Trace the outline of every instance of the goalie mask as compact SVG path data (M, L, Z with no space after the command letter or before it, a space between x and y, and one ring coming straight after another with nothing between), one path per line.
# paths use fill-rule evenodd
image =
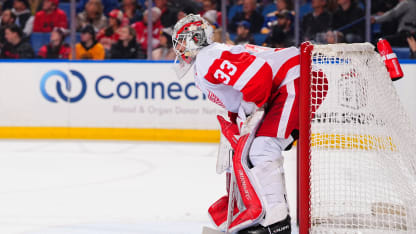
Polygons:
M175 61L174 65L174 69L179 79L181 79L189 70L192 66L195 60L196 56L200 49L212 43L213 28L208 22L199 15L191 14L178 21L174 27L174 32L172 37L173 47L176 54L177 55Z

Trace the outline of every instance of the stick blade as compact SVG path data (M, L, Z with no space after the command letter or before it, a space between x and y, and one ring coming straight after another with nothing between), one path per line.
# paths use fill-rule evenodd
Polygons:
M203 229L202 234L223 234L225 233L218 230L208 227L204 226Z

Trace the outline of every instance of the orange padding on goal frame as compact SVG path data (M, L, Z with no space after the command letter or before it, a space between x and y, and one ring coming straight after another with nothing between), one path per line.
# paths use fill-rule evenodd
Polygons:
M311 135L311 147L322 149L347 149L370 150L397 151L397 147L390 136L383 136L361 135L354 135L328 134L324 134L316 133Z
M77 139L100 140L127 140L150 141L166 141L189 142L208 142L217 143L220 139L220 131L218 130L177 129L145 129L123 128L107 128L67 127L0 127L0 138L11 139Z

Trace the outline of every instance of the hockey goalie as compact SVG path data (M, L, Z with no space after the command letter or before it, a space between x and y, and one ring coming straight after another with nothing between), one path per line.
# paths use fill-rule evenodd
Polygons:
M289 148L298 135L298 86L300 69L299 50L294 47L282 49L275 49L250 45L242 46L233 46L212 42L212 35L213 29L201 16L191 14L177 22L174 28L173 43L177 56L174 66L179 79L184 76L192 68L196 85L208 98L228 111L228 120L222 116L218 116L222 134L229 142L233 150L233 154L227 174L227 194L216 202L209 208L208 212L218 230L231 233L249 233L253 234L274 233L285 234L291 232L289 210L286 194L282 151Z

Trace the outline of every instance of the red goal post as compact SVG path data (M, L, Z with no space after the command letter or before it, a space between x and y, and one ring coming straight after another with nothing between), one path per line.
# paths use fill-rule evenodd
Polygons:
M308 41L301 44L301 61L300 96L299 105L300 113L299 120L300 118L299 133L298 156L298 212L299 234L307 234L310 227L310 209L309 202L310 192L309 175L310 167L309 163L310 147L309 143L310 135L310 113L309 109L310 97L310 75L311 53L313 46Z
M380 56L369 43L350 44L316 45L306 42L301 45L300 113L300 132L298 148L298 213L299 233L416 233L416 133L406 114Z

